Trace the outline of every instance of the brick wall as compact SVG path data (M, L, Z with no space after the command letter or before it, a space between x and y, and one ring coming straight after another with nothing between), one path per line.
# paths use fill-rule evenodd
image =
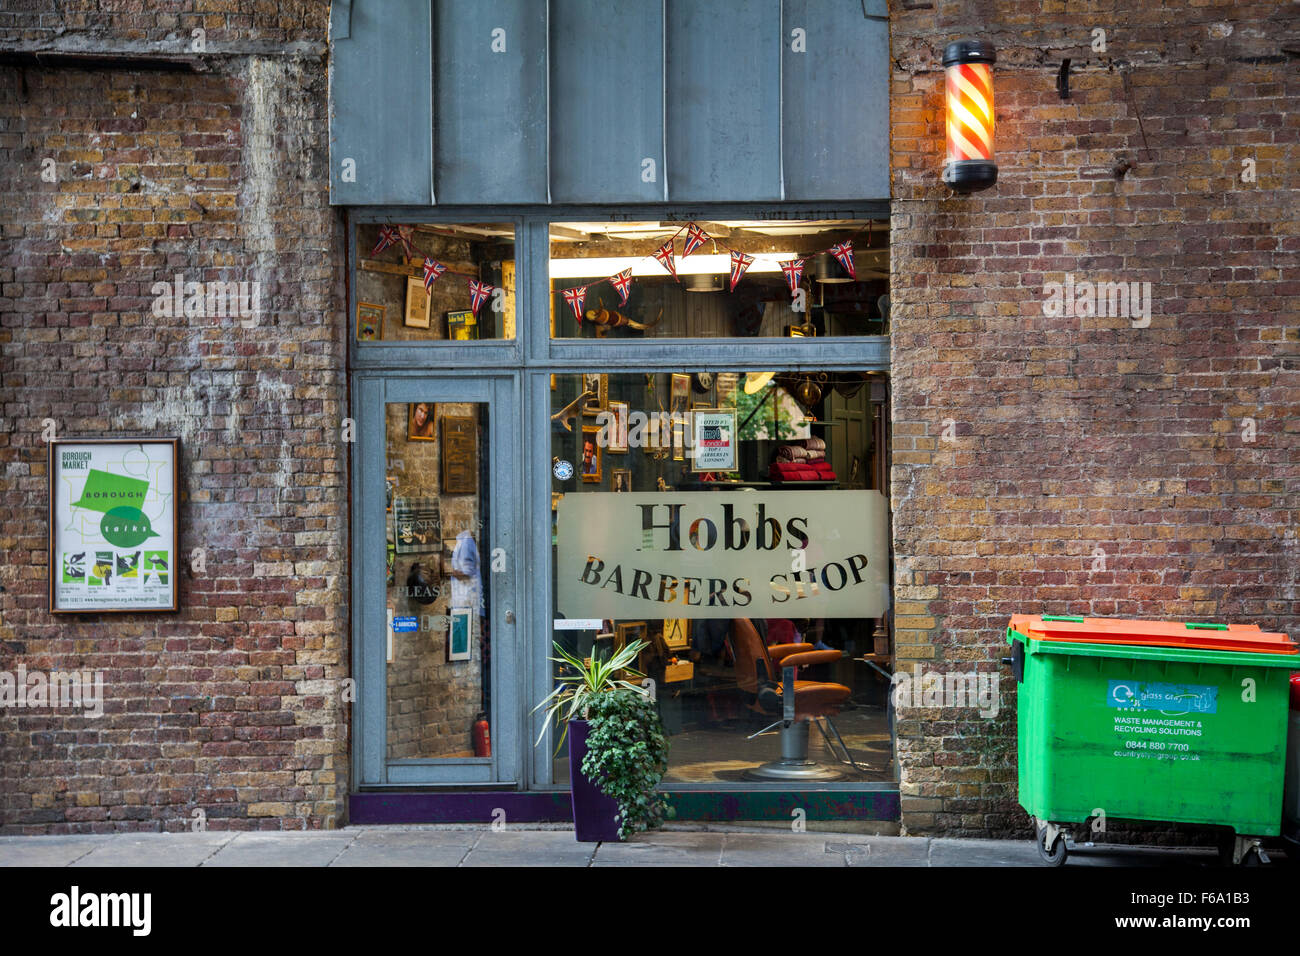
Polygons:
M1300 93L1298 7L1280 2L1074 3L1024 2L893 3L892 146L893 494L899 666L997 671L1007 619L1015 611L1247 622L1300 635L1300 548L1300 347L1296 319L1300 297L1300 119L1293 108ZM906 830L964 835L1028 832L1016 799L1014 686L1007 678L997 718L985 720L969 710L903 707L897 722ZM994 41L999 184L986 192L958 198L940 184L944 118L940 56L945 43L969 36ZM1046 315L1043 287L1070 274L1077 280L1151 282L1150 325L1119 317ZM1054 78L1062 57L1072 57L1071 100L1058 99ZM1093 28L1106 30L1106 52L1092 50ZM1254 161L1255 182L1242 182L1243 160Z
M227 55L203 61L199 73L24 66L0 66L0 415L0 495L0 670L85 668L105 672L104 717L7 710L0 719L0 833L184 829L200 809L212 828L317 828L341 823L347 784L347 716L338 681L347 676L346 467L338 424L345 413L341 229L327 205L325 60L316 51L284 49L289 43L324 44L326 3L121 3L102 15L96 3L62 3L9 4L0 18L0 46L9 51L43 48L90 51L114 58L172 47L191 24L205 26ZM204 570L181 571L179 614L50 618L45 593L47 516L45 418L55 421L59 436L142 434L181 436L181 548L204 548ZM185 281L242 280L260 283L260 311L254 318L155 316L150 287L179 273ZM40 178L45 159L54 160L55 182Z

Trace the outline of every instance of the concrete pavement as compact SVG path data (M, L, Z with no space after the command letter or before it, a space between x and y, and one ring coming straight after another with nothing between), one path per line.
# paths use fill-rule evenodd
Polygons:
M0 867L120 867L143 866L184 867L467 866L626 867L630 866L1013 867L1040 865L1029 840L969 840L815 832L795 833L772 829L670 827L623 843L583 844L575 841L571 828L553 827L369 826L329 831L287 832L225 831L48 836L0 836ZM1066 866L1217 867L1214 850L1142 847L1076 847Z

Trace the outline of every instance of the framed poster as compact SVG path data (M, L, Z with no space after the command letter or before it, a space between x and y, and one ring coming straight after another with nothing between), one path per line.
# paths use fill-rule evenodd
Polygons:
M448 662L461 661L467 661L471 659L471 608L451 608L448 613L450 618L447 642L447 658Z
M612 453L626 453L628 449L629 407L628 403L617 401L609 401L607 410L612 419L609 423L610 429L607 450Z
M685 461L685 441L687 425L687 416L683 414L673 414L671 418L672 450L672 461Z
M404 326L427 329L431 327L430 314L431 293L426 291L422 279L416 276L407 276L404 322Z
M442 437L441 464L442 492L446 494L474 494L478 489L477 421L474 417L444 416L441 420Z
M602 451L599 441L600 426L584 425L582 429L582 453L580 471L582 482L599 483L602 477Z
M409 404L407 441L435 441L434 427L435 407L434 403L428 402L418 402Z
M670 412L685 412L689 406L689 398L691 386L691 375L687 374L673 373L670 377Z
M616 493L627 492L631 491L631 469L612 469L611 474L611 491Z
M735 410L709 409L697 409L692 412L691 420L693 452L691 470L695 472L734 471L737 467L736 426L736 414Z
M738 373L719 373L715 379L716 385L717 403L720 408L736 408L736 394L738 386L739 377Z
M363 302L357 302L356 337L359 342L382 340L385 311L385 306Z
M593 400L589 400L583 407L584 416L596 416L602 411L606 410L608 401L608 375L599 373L584 373L582 377L582 384L583 390L595 393L597 397Z
M179 438L59 439L50 442L48 469L49 481L49 609L51 613L174 612L179 608L176 576L181 558L176 497L178 486Z

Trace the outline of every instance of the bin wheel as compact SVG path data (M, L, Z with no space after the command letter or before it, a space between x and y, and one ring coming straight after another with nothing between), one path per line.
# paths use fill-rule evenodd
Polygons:
M1036 831L1035 846L1040 860L1046 865L1055 867L1063 865L1067 856L1067 849L1063 834L1057 833L1049 851L1045 846L1046 826L1039 826Z

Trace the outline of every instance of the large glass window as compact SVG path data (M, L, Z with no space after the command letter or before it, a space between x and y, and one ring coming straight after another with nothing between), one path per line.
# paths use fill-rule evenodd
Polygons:
M513 339L516 335L516 275L514 225L507 223L450 224L393 224L363 223L356 225L356 312L353 318L353 333L358 343L397 342L420 344L443 340Z
M711 784L763 778L790 743L773 725L784 711L784 657L802 652L793 691L804 734L811 725L806 757L829 777L852 781L893 780L886 677L876 668L888 662L889 581L884 456L887 386L885 375L865 371L593 372L552 376L551 429L554 641L579 656L605 655L636 638L650 642L637 667L654 682L660 713L671 738L668 783ZM567 779L562 753L555 779Z
M595 339L852 336L885 334L888 330L888 222L864 220L813 221L569 222L552 224L550 231L551 326L553 337Z

